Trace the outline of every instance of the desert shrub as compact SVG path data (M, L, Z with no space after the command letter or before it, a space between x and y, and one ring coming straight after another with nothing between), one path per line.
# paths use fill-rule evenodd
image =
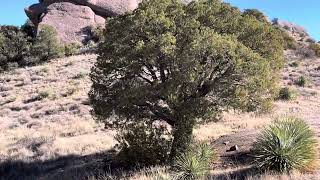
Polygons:
M102 26L95 26L90 28L91 36L91 40L92 40L96 43L98 43L104 40L104 29L106 29Z
M192 147L185 153L179 156L176 160L174 166L174 171L176 171L176 179L190 180L202 178L208 175L210 169L210 165L216 158L216 154L214 150L208 145L204 143L200 143L200 145L197 145Z
M288 65L291 67L299 67L300 63L299 61L295 61L291 63Z
M295 82L295 84L301 87L304 87L308 85L309 84L309 80L304 76L300 76Z
M0 26L0 72L8 70L19 67L29 66L37 64L56 57L61 57L63 50L60 46L57 39L57 35L53 28L46 26L40 31L38 37L34 38L32 35L33 28L32 25L25 24L20 28L13 26Z
M312 43L310 46L310 50L311 49L316 53L314 54L318 57L320 57L320 44L316 43Z
M80 45L76 43L72 43L65 45L64 51L65 55L66 56L72 56L78 54L80 51L81 45Z
M283 100L293 100L297 98L297 94L296 91L293 90L287 87L282 88L280 89L278 99Z
M178 0L149 0L141 3L138 9L128 14L115 17L109 20L104 33L105 41L99 44L99 57L91 72L92 87L89 94L95 117L108 126L121 129L124 125L144 122L149 124L156 121L160 121L169 125L173 128L172 132L173 140L170 155L170 160L184 153L191 139L194 125L210 119L217 120L223 111L234 108L243 111L263 111L268 109L276 94L278 76L283 63L283 46L280 32L269 23L263 23L251 16L243 16L240 10L229 5L218 1L194 1L187 5L182 3ZM118 118L108 118L114 116Z
M118 163L120 163L124 166L130 167L143 166L148 166L160 164L165 163L167 160L169 155L171 144L171 140L168 131L165 126L157 125L150 125L142 123L137 124L132 124L125 127L118 133L115 139L118 141L116 148L120 151L116 158ZM154 126L154 128L150 128L149 126Z
M281 30L282 34L282 36L284 43L284 48L287 49L291 49L296 50L298 46L298 44L295 39L286 32L287 31Z
M280 172L288 172L292 170L306 170L311 167L316 159L316 140L314 134L309 126L301 119L293 117L284 117L278 119L269 126L263 129L261 133L253 147L254 148L255 158L258 167L264 170L272 170Z
M256 19L262 22L268 22L268 18L260 11L256 9L245 9L243 13L244 16L247 15L255 17Z
M35 25L30 21L32 20L28 20L20 27L22 28L20 28L22 32L24 32L27 36L31 37L30 39L31 41L34 40L35 36L36 38L36 29Z
M42 62L50 60L55 58L62 57L64 53L64 49L63 46L61 46L57 37L57 33L55 29L52 27L48 25L42 25L39 29L39 31L34 44L32 48L32 52L34 56L39 57L40 62Z
M27 65L26 58L29 54L30 45L31 45L28 41L29 37L25 34L18 28L14 26L1 26L0 29L0 40L0 51L1 69L3 70L7 70L12 68L10 67L22 66Z
M316 55L315 50L314 50L311 48L306 46L302 46L300 47L295 51L298 56L302 56L304 58L314 58Z
M307 38L306 41L306 42L314 44L315 43L317 42L315 40L311 38Z

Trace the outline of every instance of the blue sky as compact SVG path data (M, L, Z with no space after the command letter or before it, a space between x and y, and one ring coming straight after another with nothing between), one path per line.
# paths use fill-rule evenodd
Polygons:
M317 38L315 39L320 40L320 0L223 0L229 3L242 9L253 8L259 9L271 18L276 18L276 17L296 23L305 27L312 37ZM38 2L38 0L1 0L0 15L0 24L21 25L24 23L27 18L24 13L24 8L31 4Z
M309 34L315 39L320 40L320 0L223 0L229 3L242 9L254 8L258 9L263 12L272 19L277 18L289 21L300 25L306 28Z

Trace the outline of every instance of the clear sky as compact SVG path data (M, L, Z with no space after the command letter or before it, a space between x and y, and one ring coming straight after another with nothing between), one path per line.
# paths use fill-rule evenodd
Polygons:
M260 10L270 17L271 19L276 17L281 19L290 21L298 24L304 26L311 35L311 36L320 41L320 0L225 0L223 1L228 2L235 6L239 7L240 9L255 8ZM24 12L24 8L34 3L38 2L38 0L1 0L0 13L0 24L2 25L6 24L9 25L21 25L25 22L27 18Z

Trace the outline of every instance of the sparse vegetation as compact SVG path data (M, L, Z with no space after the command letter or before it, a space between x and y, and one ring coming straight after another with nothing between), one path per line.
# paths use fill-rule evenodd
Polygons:
M209 174L210 168L210 164L215 160L216 156L215 151L208 145L204 143L200 143L199 145L193 145L193 147L190 147L188 151L185 153L181 155L176 159L174 167L176 172L175 179L192 180L202 178L203 178Z
M84 78L87 74L86 72L81 72L77 74L72 78L75 79L80 79Z
M80 45L76 43L72 43L65 45L64 51L65 55L66 56L72 56L78 54L80 50L81 45Z
M299 67L300 63L299 61L295 61L291 63L288 65L291 67Z
M296 81L295 83L297 83L295 84L301 87L306 87L309 83L309 81L307 77L305 76L300 76Z
M284 43L284 49L289 49L296 50L298 48L298 44L295 39L291 36L285 31L283 30L279 30L282 32L282 36Z
M312 43L310 46L310 48L314 51L316 56L319 57L320 57L320 44L316 43Z
M297 97L297 92L292 89L288 88L289 87L285 87L280 89L278 99L283 100L295 100Z
M316 146L317 142L315 138L314 134L310 127L301 119L293 117L284 117L276 120L274 123L262 130L261 134L258 138L254 146L255 160L259 168L261 168L264 170L273 170L279 172L289 172L292 170L310 170L314 164L316 159Z

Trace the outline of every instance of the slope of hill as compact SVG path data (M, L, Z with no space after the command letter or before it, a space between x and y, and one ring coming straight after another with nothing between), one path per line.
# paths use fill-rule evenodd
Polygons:
M91 118L87 94L90 87L90 82L88 75L90 68L96 57L92 55L79 56L56 60L50 63L39 66L28 68L17 69L12 72L1 74L0 81L0 163L9 160L22 160L26 162L31 162L39 160L43 161L71 155L80 156L102 152L111 148L114 143L112 136L113 132L105 130Z

